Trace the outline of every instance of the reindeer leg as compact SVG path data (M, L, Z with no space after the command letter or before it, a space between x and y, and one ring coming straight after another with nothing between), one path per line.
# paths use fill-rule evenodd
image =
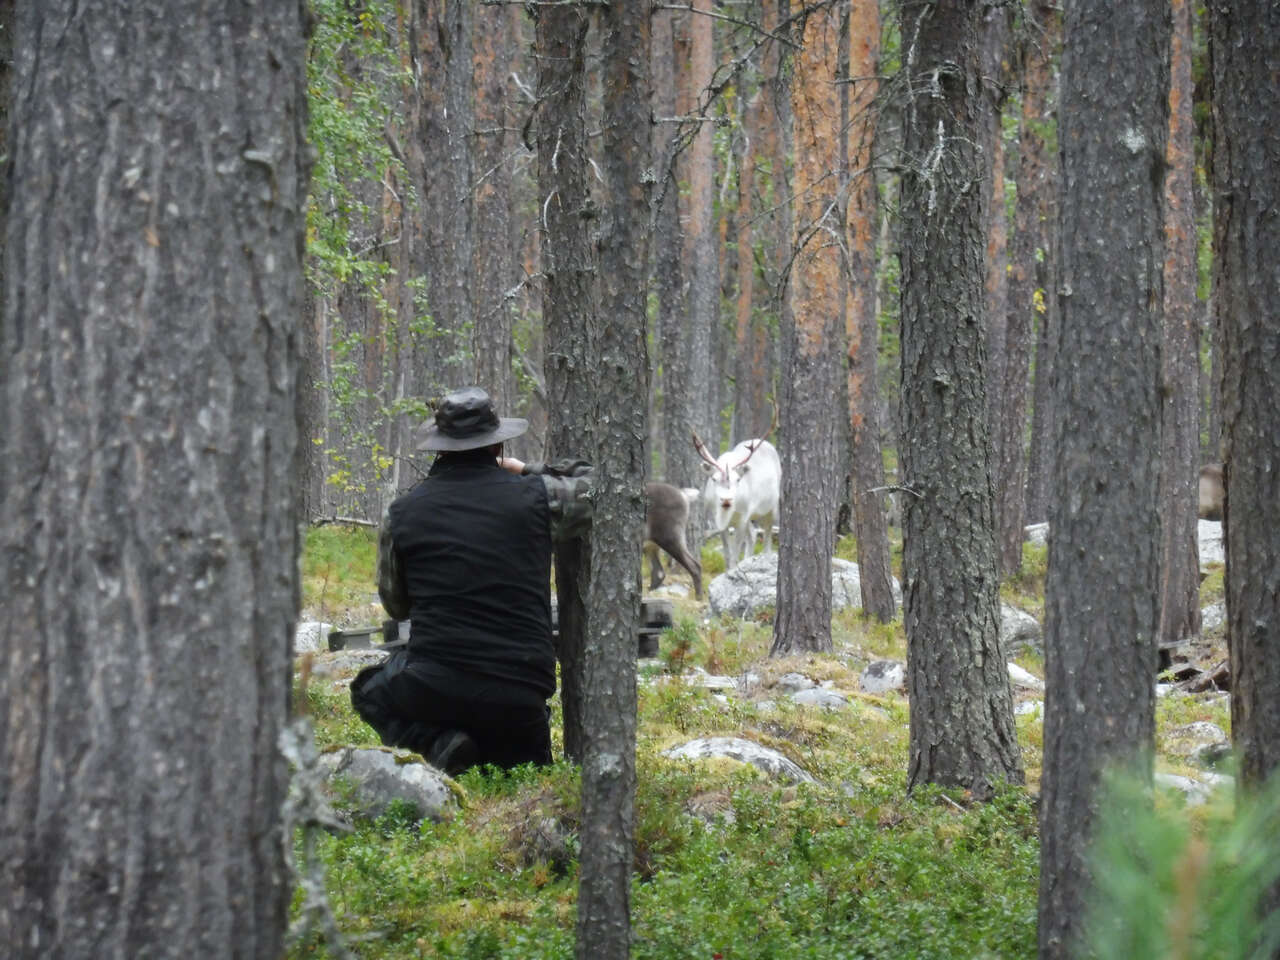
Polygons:
M702 600L702 585L701 566L699 562L692 557L687 548L685 548L680 555L676 555L675 558L690 574L693 580L695 592L695 599Z
M644 543L644 554L649 559L650 573L650 590L656 590L665 579L665 572L661 564L658 546L651 541Z

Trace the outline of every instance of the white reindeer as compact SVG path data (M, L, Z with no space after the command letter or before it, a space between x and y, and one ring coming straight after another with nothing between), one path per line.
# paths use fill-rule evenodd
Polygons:
M726 569L731 569L753 552L755 526L764 527L764 552L772 552L772 530L778 514L780 487L780 459L774 446L763 437L743 442L714 459L695 431L692 442L702 458L708 476L702 496L713 508L713 531L720 533L723 541Z

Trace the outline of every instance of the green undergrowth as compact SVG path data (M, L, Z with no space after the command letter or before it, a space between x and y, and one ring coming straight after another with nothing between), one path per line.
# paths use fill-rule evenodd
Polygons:
M844 610L833 616L834 653L771 660L772 612L749 622L709 616L705 603L674 597L674 625L661 637L661 658L640 666L632 901L634 956L640 960L781 958L1010 958L1035 956L1038 852L1035 794L1042 760L1041 713L1018 716L1016 725L1031 788L1005 787L989 804L928 786L906 793L909 709L900 693L872 696L859 692L858 675L872 659L906 659L902 616L885 625ZM528 960L572 957L578 872L579 772L564 760L547 769L471 770L459 778L462 806L451 822L417 823L401 809L317 841L331 904L351 954L359 958L502 958ZM809 772L816 784L782 784L734 761L692 763L665 758L661 751L699 736L745 737L781 752ZM304 694L320 746L377 743L372 731L352 714L345 685L317 675ZM850 706L836 713L797 705L771 688L778 677L796 671L846 694ZM1222 705L1166 697L1158 703L1158 731L1199 718L1227 723ZM725 697L696 682L696 671L755 680L753 694ZM288 958L333 956L318 937L292 947ZM327 588L332 596L367 594L372 576L350 586L340 577ZM552 700L554 753L563 755L559 698ZM348 531L358 553L373 544L363 531ZM333 537L308 540L308 548L334 549ZM1036 555L1024 589L1034 591Z
M319 618L332 622L342 621L347 610L366 611L376 590L377 531L366 527L331 524L312 528L307 531L301 567L304 610Z
M1000 590L1001 600L1030 614L1043 623L1044 615L1044 594L1048 563L1048 549L1046 545L1024 542L1022 546L1022 562L1019 571L1002 579Z

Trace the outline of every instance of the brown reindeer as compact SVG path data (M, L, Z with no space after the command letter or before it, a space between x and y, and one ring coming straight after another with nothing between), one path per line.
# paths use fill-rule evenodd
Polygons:
M686 543L686 532L691 498L696 499L699 491L690 488L688 493L670 484L654 481L646 483L646 510L644 551L650 562L650 590L656 589L665 579L665 572L660 561L659 547L687 570L693 578L695 598L702 599L701 563L693 557Z

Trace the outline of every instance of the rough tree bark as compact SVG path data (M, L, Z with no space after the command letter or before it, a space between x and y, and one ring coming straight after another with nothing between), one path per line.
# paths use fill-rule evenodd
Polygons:
M1192 103L1192 0L1171 0L1172 28L1170 53L1169 130L1166 152L1163 355L1162 460L1160 511L1163 521L1160 567L1160 624L1157 636L1160 645L1176 644L1200 634L1199 557L1197 536L1199 429L1198 415L1200 302L1197 298L1197 236L1193 198L1194 158Z
M848 185L847 238L848 245L846 318L847 354L847 391L851 429L851 500L864 614L888 623L897 611L892 590L892 575L884 492L873 492L885 485L880 433L880 402L877 372L879 328L875 290L877 257L876 242L879 209L878 194L872 163L876 124L880 38L880 9L876 0L856 0L850 6L844 41L848 46L846 74L852 83L839 86L846 157L843 167L852 178Z
M1057 447L1046 602L1046 688L1042 790L1039 946L1041 958L1074 956L1090 882L1087 859L1096 818L1101 771L1110 764L1132 765L1139 776L1151 777L1161 525L1158 504L1161 451L1161 319L1164 252L1163 191L1168 118L1169 9L1163 0L1116 5L1104 0L1081 0L1066 7L1059 135L1064 183L1061 211L1061 316L1055 377Z
M644 483L648 467L644 455L648 395L646 329L651 173L649 115L649 11L639 4L617 4L600 13L605 93L602 156L604 206L599 246L601 308L592 325L596 432L594 509L590 607L591 637L585 657L585 726L590 733L583 758L581 843L576 955L581 960L627 958L630 950L630 893L633 859L636 720L636 641L641 593L639 555L634 548L641 541L645 516Z
M289 774L276 742L288 713L291 641L299 590L295 468L297 347L307 180L304 3L250 5L204 0L104 5L48 0L18 5L10 134L12 195L7 212L4 276L25 278L4 288L0 425L0 609L5 623L25 631L23 642L5 645L0 682L0 935L9 957L280 957L289 901L281 810Z
M1028 454L1025 520L1034 523L1048 521L1056 440L1053 382L1058 329L1060 321L1058 252L1061 246L1057 225L1061 184L1055 159L1051 171L1049 227L1045 233L1045 259L1036 265L1036 287L1044 293L1044 310L1036 318L1035 366L1032 403L1031 433Z
M651 45L651 86L654 117L659 121L652 128L656 176L652 251L654 278L658 304L655 335L658 374L655 389L660 396L656 406L660 413L659 432L660 476L677 485L693 485L701 480L697 457L688 437L691 426L687 411L688 356L684 343L686 336L679 175L675 147L679 129L673 118L677 115L677 77L674 27L680 14L671 10L654 10L652 20Z
M474 112L472 89L474 11L480 7L469 0L417 0L416 41L420 73L418 87L423 101L416 112L420 123L416 135L422 151L421 168L413 172L422 186L423 220L426 226L424 260L434 268L427 271L427 305L432 321L431 332L419 354L414 378L423 394L431 397L473 381L475 368L469 334L475 319L473 293L470 282L474 251L474 226L471 193L475 167L472 151Z
M597 211L590 193L585 88L585 51L590 19L586 8L574 5L542 5L531 8L536 22L536 47L539 66L537 133L539 207L543 230L543 315L546 332L546 372L549 418L548 458L585 456L593 447L590 371L593 365L587 333L597 316L595 259L591 233ZM587 633L586 601L591 561L589 540L565 542L556 548L555 565L559 612L559 646L565 753L571 759L582 761L585 740L583 659Z
M758 185L756 171L762 149L767 141L770 99L762 81L745 110L742 134L744 141L737 182L736 293L734 363L733 425L730 440L735 441L757 436L770 419L767 400L770 385L759 377L754 367L754 344L763 319L759 316L756 277L756 235L753 217L754 201ZM773 42L764 47L761 65L761 78L776 70L777 54ZM761 30L772 30L776 11L766 4L761 22Z
M1056 145L1056 106L1058 99L1052 66L1059 55L1062 38L1061 4L1047 2L1037 8L1039 14L1035 19L1037 58L1046 58L1042 92L1038 98L1044 107L1031 129L1044 155L1043 203L1044 215L1039 227L1043 256L1035 263L1033 286L1041 292L1042 304L1038 301L1035 319L1035 358L1030 439L1027 456L1026 500L1023 522L1042 522L1048 519L1051 477L1054 457L1054 426L1052 380L1055 347L1059 322L1058 267L1060 245L1057 231L1061 179L1058 150L1049 148L1046 142L1051 138Z
M901 24L911 96L904 113L904 169L901 188L902 243L901 344L902 384L900 457L903 484L915 493L904 496L904 618L908 641L908 685L911 709L908 784L934 783L964 787L980 798L990 797L998 782L1022 782L1023 770L1013 722L1011 690L1000 645L992 487L985 387L984 256L986 241L986 195L982 190L984 112L990 106L981 89L982 2L904 3Z
M770 225L771 211L780 200L774 163L778 134L774 90L781 60L778 41L769 40L761 48L759 86L746 113L744 134L747 140L739 176L738 218L738 294L736 324L733 417L731 443L763 435L772 421L776 402L772 359L773 335L768 324L774 305L770 284L776 272L768 266L779 258ZM775 2L759 3L758 16L761 29L770 34L777 32L778 8Z
M1037 0L1026 9L1020 45L1021 102L1016 200L1008 286L1008 316L1004 333L1003 370L993 368L993 375L1002 378L1001 414L997 419L997 441L993 444L1000 571L1006 576L1016 573L1021 565L1028 485L1027 404L1033 322L1038 316L1044 329L1046 294L1037 281L1037 261L1047 259L1054 179L1046 138L1054 52L1050 22L1059 16L1054 0Z
M989 158L984 166L984 190L988 196L984 287L986 292L988 376L987 381L988 429L993 451L993 465L999 465L1000 422L1005 413L1002 378L1006 362L1008 295L1008 221L1005 196L1006 160L1003 138L1002 115L1008 95L1009 53L1013 6L1008 4L988 4L983 11L981 63L983 96L987 99L987 109L983 111L984 125L982 143Z
M667 481L678 486L701 486L705 478L690 435L695 430L713 447L718 445L719 435L708 432L704 411L710 408L710 326L692 322L694 266L688 252L694 246L695 226L691 221L676 250L666 245L676 239L663 232L658 237L658 269L661 276L673 256L682 263L671 279L679 278L685 286L676 291L659 283L660 298L664 291L674 302L662 305L662 409ZM698 28L689 21L707 21L711 18L695 12L679 16L673 20L675 60L675 113L683 118L696 112L702 86L691 64L691 45ZM689 204L694 204L692 185L697 161L691 148L679 154L675 167L678 182L691 184ZM677 189L669 184L664 201L677 203L682 218L694 216ZM702 525L696 517L690 522L690 546L696 554L700 546ZM675 134L681 143L690 141L683 123ZM705 128L709 138L710 126L696 120L699 134ZM674 308L675 315L665 312Z
M513 303L508 295L517 283L515 253L511 231L512 138L508 132L516 124L509 114L507 82L514 53L516 8L509 6L477 6L478 27L473 37L474 133L475 180L471 192L475 223L470 280L474 290L475 318L471 343L475 361L475 381L488 391L497 409L509 413L515 409L516 394L513 373Z
M828 8L811 11L803 21L801 49L795 54L792 96L796 152L794 205L793 316L783 329L789 363L784 373L785 389L779 420L786 441L779 450L782 472L779 525L778 598L771 656L831 650L831 559L838 489L835 423L844 417L834 401L841 395L836 337L842 333L845 290L840 259L845 227L838 177L841 107L836 81L841 39L839 12ZM791 8L797 12L805 5L799 0Z
M1280 391L1280 277L1274 257L1280 248L1280 171L1271 119L1280 114L1280 90L1273 81L1280 69L1280 6L1260 0L1248 0L1228 8L1214 3L1208 7L1208 34L1212 74L1215 321L1222 344L1223 386L1223 443L1226 502L1224 513L1228 631L1232 679L1232 733L1243 782L1254 791L1280 766L1280 421L1275 408ZM1280 896L1273 889L1270 906L1280 909Z
M714 27L716 20L711 16L713 0L692 0L693 12L687 20L689 35L689 67L686 73L690 111L702 117L689 148L686 169L688 181L687 229L685 236L688 289L688 313L684 319L690 329L690 413L692 426L718 453L721 436L716 400L718 396L714 357L719 316L719 249L715 208L716 157L714 147L714 125L707 93L714 70Z

